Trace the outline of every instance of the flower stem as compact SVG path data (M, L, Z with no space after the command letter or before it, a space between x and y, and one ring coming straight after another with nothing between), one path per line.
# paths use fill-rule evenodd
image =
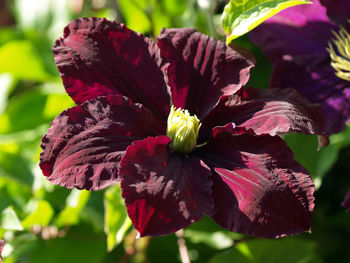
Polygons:
M177 237L178 245L181 259L182 263L190 263L190 260L188 250L185 241L184 237L184 233L183 228L175 233Z

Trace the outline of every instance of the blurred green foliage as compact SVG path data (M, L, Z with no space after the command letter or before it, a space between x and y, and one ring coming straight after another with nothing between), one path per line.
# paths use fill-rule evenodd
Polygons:
M41 138L46 132L55 116L75 104L65 92L55 65L51 49L55 40L61 35L64 27L70 20L77 17L94 16L105 17L126 23L130 28L153 38L159 33L162 27L194 27L206 34L224 40L224 35L218 24L226 1L184 0L39 0L0 1L1 9L7 16L0 16L0 239L6 239L6 244L3 253L5 263L20 262L50 263L61 262L69 263L122 262L180 262L176 236L135 239L136 235L129 220L117 185L102 191L94 192L71 190L51 185L43 176L38 166ZM342 133L332 136L330 146L316 153L317 141L316 136L290 135L283 137L295 153L295 157L313 176L319 189L316 193L316 207L312 234L307 234L276 240L259 239L227 231L206 217L183 231L192 262L305 262L350 262L350 222L350 217L340 205L350 183L349 171L350 127ZM236 44L243 46L253 52L257 59L257 65L248 84L262 88L268 88L271 67L263 53L244 36L235 40Z

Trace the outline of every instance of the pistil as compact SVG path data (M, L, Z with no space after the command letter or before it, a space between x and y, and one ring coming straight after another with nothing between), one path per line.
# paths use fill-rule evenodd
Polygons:
M199 120L196 115L191 116L188 111L180 108L176 109L173 105L172 107L167 121L167 130L166 135L171 139L170 148L178 152L183 153L188 153L192 151L196 147L198 135L201 124Z

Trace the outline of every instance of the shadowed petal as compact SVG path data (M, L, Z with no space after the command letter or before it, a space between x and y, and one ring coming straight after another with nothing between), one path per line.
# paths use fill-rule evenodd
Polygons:
M183 155L174 154L169 153L167 147L171 140L166 136L160 136L158 137L150 137L141 141L136 141L128 147L126 153L123 158L120 167L122 194L125 200L128 213L135 227L139 232L141 236L152 235L165 235L183 228L200 219L204 214L212 210L213 206L213 201L211 195L211 171L203 162L196 158L189 158Z
M162 71L160 68L164 63L160 57L159 50L156 44L147 38L130 30L124 25L104 19L96 18L83 18L74 20L65 28L63 37L57 40L53 49L56 64L60 72L65 87L68 93L74 100L78 104L90 99L100 96L112 95L116 95L120 94L132 98L134 102L140 102L152 110L155 114L159 114L165 118L168 116L170 99Z
M293 89L273 89L267 90L251 88L245 88L242 92L241 96L237 95L231 98L225 97L221 98L220 102L207 117L203 122L202 128L203 134L213 127L218 126L222 126L230 122L234 123L236 127L244 128L247 130L251 129L257 134L268 134L273 136L278 133L297 132L308 134L324 135L323 127L325 122L323 113L320 105L311 103L302 97ZM322 147L326 145L319 145Z
M196 114L200 119L207 115L209 111L213 108L222 95L232 95L244 85L248 81L250 68L254 65L255 61L249 60L251 57L247 58L227 46L222 42L216 40L211 37L202 34L193 29L185 28L187 29L175 29L163 30L158 37L158 44L162 57L166 58L170 63L169 67L167 68L168 82L171 88L173 102L175 106L187 109L192 114Z
M115 182L118 178L118 174L117 170L121 159L128 145L133 141L151 135L156 135L164 133L165 128L162 122L154 117L152 113L140 104L133 104L128 98L119 96L110 96L106 97L101 97L87 101L80 106L73 107L64 111L53 121L52 126L44 137L41 144L42 150L40 157L40 166L47 179L53 183L69 188L75 187L79 189L96 190L103 188Z
M344 200L341 205L346 208L346 210L349 214L350 212L350 191L348 191L348 193L346 195Z
M305 5L295 6L282 11L269 19L249 33L250 37L255 44L259 45L272 62L276 59L280 59L284 54L292 55L327 54L326 47L328 46L328 42L332 35L331 31L337 29L337 26L327 18L326 9L317 0L311 5Z
M330 65L329 56L320 61L323 58L316 55L313 59L310 55L308 59L310 62L304 61L305 58L296 57L291 60L282 59L275 63L273 73L271 79L271 87L276 88L286 88L290 87L294 88L311 101L317 103L321 102L326 119L325 132L329 134L341 132L350 121L350 83L337 77L334 73L334 69ZM305 65L318 65L312 68L309 68ZM313 60L314 64L310 64Z
M273 73L271 79L271 88L293 88L297 90L312 102L318 103L322 104L326 119L325 131L328 134L336 133L342 131L350 120L350 102L348 93L350 93L350 86L348 82L339 78L335 75L335 71L331 66L330 56L327 50L328 42L334 38L332 31L338 31L339 27L335 24L327 17L326 10L317 0L311 5L304 5L287 9L265 22L249 34L253 42L261 47L264 52L269 58L273 65ZM332 1L332 7L338 6L337 1Z
M326 7L328 16L336 23L340 25L345 25L343 26L349 25L347 21L350 17L350 1L348 0L336 0L338 1L330 0L320 0L321 3Z
M217 134L211 143L204 147L198 155L214 171L213 178L213 196L215 200L215 208L210 215L218 224L232 231L263 237L273 238L296 234L310 229L311 223L311 215L314 205L314 184L303 168L293 160L293 155L280 137L243 135L233 136L228 133Z

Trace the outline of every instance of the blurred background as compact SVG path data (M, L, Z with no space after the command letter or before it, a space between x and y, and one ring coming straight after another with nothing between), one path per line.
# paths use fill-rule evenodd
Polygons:
M31 0L0 0L0 239L7 241L2 254L5 263L16 262L50 263L145 262L180 262L177 236L173 234L168 236L136 239L136 232L128 219L118 185L96 192L70 190L47 183L38 166L41 139L48 129L52 120L63 110L75 104L65 92L51 50L55 40L62 35L64 27L74 18L97 16L124 23L130 28L154 39L163 27L193 27L202 32L222 40L226 39L220 28L220 16L227 1L221 0ZM314 262L350 262L350 216L340 204L350 186L350 128L343 132L332 136L330 146L316 153L317 141L316 136L290 135L283 137L295 153L295 158L311 173L317 187L315 208L312 232L276 240L260 239L227 231L206 217L184 230L184 236L192 262L265 262L303 263ZM242 36L234 42L250 50L257 57L257 65L252 71L250 85L261 88L268 88L271 66L258 47L253 46L247 36Z

